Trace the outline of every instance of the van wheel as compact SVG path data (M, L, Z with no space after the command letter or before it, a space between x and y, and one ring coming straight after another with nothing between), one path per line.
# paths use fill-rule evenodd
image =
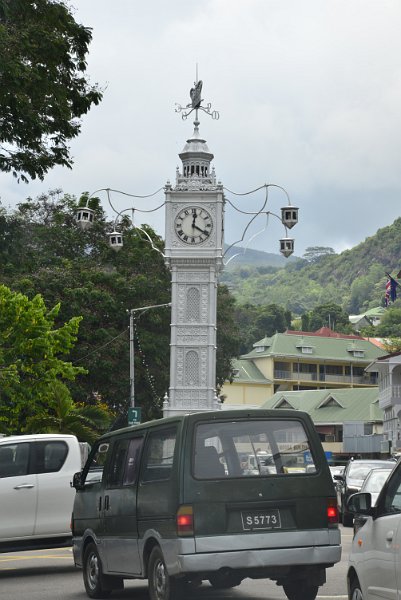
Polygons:
M358 579L354 579L352 582L351 587L351 600L363 600L363 596Z
M148 579L149 595L151 600L178 600L184 597L184 582L168 575L163 555L159 547L155 546L151 552L149 560Z
M94 543L89 543L85 551L83 562L83 576L86 592L89 597L94 599L105 598L110 595L112 590L106 588L102 571L101 561L95 545Z
M212 586L216 589L227 589L232 588L237 586L241 584L242 579L234 574L220 573L218 572L210 576L209 581Z
M315 585L309 585L306 580L299 580L283 585L283 588L288 600L315 600L318 592L319 586Z

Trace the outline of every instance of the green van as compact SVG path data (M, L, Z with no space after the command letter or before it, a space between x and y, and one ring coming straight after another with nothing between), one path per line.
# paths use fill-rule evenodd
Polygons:
M75 475L73 485L77 489L72 518L73 547L75 564L83 569L84 584L89 598L102 598L123 587L123 579L147 578L151 600L170 600L188 596L188 587L208 580L213 587L221 589L238 586L244 578L270 578L282 586L289 600L314 600L325 579L326 569L340 560L341 550L336 493L321 443L309 415L298 411L254 409L196 413L162 419L108 433L100 438L93 448L83 471Z

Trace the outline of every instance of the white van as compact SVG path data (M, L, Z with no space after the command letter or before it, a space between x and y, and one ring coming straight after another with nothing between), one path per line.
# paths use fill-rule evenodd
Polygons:
M85 446L80 444L75 436L60 434L40 434L4 437L0 438L0 496L1 500L0 523L0 552L7 552L24 549L58 547L65 545L71 545L72 539L70 523L75 491L70 484L76 471L80 469L87 453Z

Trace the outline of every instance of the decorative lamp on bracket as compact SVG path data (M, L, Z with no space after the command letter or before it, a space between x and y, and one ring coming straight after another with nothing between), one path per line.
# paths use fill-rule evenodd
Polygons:
M109 245L113 250L118 251L123 247L123 236L121 232L114 230L114 231L108 234L109 241Z
M281 219L283 224L286 228L290 229L295 226L298 222L298 208L290 205L281 208Z
M86 230L92 226L94 222L94 210L86 206L84 207L80 207L77 209L75 219L77 224L82 230Z
M280 253L284 255L286 257L288 257L293 254L294 250L294 240L295 239L286 237L287 238L284 238L280 239Z

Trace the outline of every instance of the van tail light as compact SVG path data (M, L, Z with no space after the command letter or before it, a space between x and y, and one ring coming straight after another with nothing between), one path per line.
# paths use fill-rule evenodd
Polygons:
M327 520L329 525L337 525L339 521L339 516L337 503L337 499L335 498L329 498L327 502Z
M194 535L194 526L193 507L189 505L183 505L178 509L176 517L177 529L177 534L182 537Z

